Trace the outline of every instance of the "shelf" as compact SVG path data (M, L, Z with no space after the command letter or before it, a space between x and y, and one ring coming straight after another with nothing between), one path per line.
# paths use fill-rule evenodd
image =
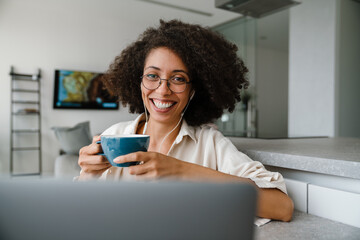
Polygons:
M17 77L32 78L33 78L34 75L36 78L36 75L30 74L23 74L13 73L13 71L10 75L16 78Z
M12 115L38 115L41 113L39 112L26 112L28 113L24 112L18 112L14 113L13 111Z
M26 74L20 74L11 72L10 75L12 76L12 80L28 81L37 82L38 82L40 78L40 74L36 75Z
M33 80L35 79L32 79L32 77L14 77L13 75L13 80L16 81L28 81L35 82L39 82L39 80L37 79Z
M16 147L12 148L12 151L33 151L40 150L40 147Z
M38 90L34 90L20 89L12 89L13 92L20 92L35 93L39 93L39 91Z
M41 117L40 112L41 106L41 86L40 82L41 76L41 71L39 68L36 74L22 74L14 72L14 67L11 67L10 72L11 80L10 91L11 89L10 102L11 103L10 110L11 118L10 125L10 172L11 176L23 176L40 175L42 171L41 122ZM14 172L14 160L17 160L22 155L32 154L25 151L33 151L38 154L38 172L34 173L24 172ZM34 117L35 117L39 126L27 126L23 124L28 120L35 120ZM24 121L16 124L16 130L14 123L19 119ZM25 119L21 116L33 116L31 119ZM22 153L23 150L25 153L18 156L13 153L18 152ZM36 137L39 141L34 142L32 137ZM14 144L14 138L20 141L16 144ZM34 82L32 84L23 82L20 81ZM35 145L35 148L30 146ZM36 136L32 135L36 133Z
M17 173L13 173L10 175L14 177L21 176L34 176L41 175L41 173L39 172L35 173L21 173L15 174Z
M12 103L21 104L39 104L39 101L27 101L17 100L13 100Z
M40 130L38 129L19 129L15 130L12 130L13 133L40 133Z

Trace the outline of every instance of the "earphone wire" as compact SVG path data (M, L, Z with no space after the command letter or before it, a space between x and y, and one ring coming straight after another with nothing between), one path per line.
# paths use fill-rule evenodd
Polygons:
M160 152L162 145L167 137L177 128L181 121L183 116L182 115L176 126L164 137L159 147L158 152Z
M143 131L143 135L145 135L147 128L148 118L147 111L144 101L143 102L145 113L146 120Z
M193 92L193 94L190 98L184 110L181 114L181 117L175 127L166 135L165 136L162 141L159 147L158 152L160 152L162 145L167 137L177 128L182 120L186 110L187 110L187 109L194 94ZM146 121L144 126L143 135L145 135L147 129L148 119L147 110L144 102L143 102L145 113Z
M181 118L180 119L176 125L163 139L159 147L158 152L160 152L162 145L167 137L177 128L182 120L186 110L187 110L188 107L193 96L191 97L190 98L184 110L181 114Z

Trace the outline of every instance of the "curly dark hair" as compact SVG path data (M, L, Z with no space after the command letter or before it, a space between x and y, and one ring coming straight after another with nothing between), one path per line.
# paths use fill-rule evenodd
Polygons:
M142 113L145 111L141 95L141 89L140 84L146 57L152 49L163 47L169 48L180 56L189 71L192 86L196 93L184 115L184 117L188 124L192 126L199 126L202 124L213 122L223 114L224 110L231 112L234 110L236 102L240 101L240 90L247 87L249 83L245 76L248 70L241 59L237 55L237 46L227 40L219 34L207 28L197 25L184 23L178 20L165 21L161 20L158 28L149 28L134 42L125 48L115 59L104 76L105 83L116 95L123 106L129 106L129 113Z

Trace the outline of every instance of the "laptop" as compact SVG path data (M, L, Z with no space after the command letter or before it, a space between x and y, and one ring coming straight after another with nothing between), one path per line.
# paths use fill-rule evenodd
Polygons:
M50 180L6 180L0 182L0 239L13 240L27 239L46 240L62 240L66 239L87 240L137 239L146 240L177 239L181 240L242 239L252 239L256 204L256 191L254 187L247 184L233 183L222 184L218 183L161 182L69 182Z

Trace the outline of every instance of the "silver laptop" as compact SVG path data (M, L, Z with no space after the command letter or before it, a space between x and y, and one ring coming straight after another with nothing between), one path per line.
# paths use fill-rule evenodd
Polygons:
M132 182L91 182L83 183L63 182L52 180L41 180L33 181L8 180L0 182L0 239L9 240L31 239L42 240L67 240L72 239L81 240L144 239L159 240L164 239L195 240L228 239L252 239L256 201L256 191L252 186L238 183L227 184L169 182L138 183Z

